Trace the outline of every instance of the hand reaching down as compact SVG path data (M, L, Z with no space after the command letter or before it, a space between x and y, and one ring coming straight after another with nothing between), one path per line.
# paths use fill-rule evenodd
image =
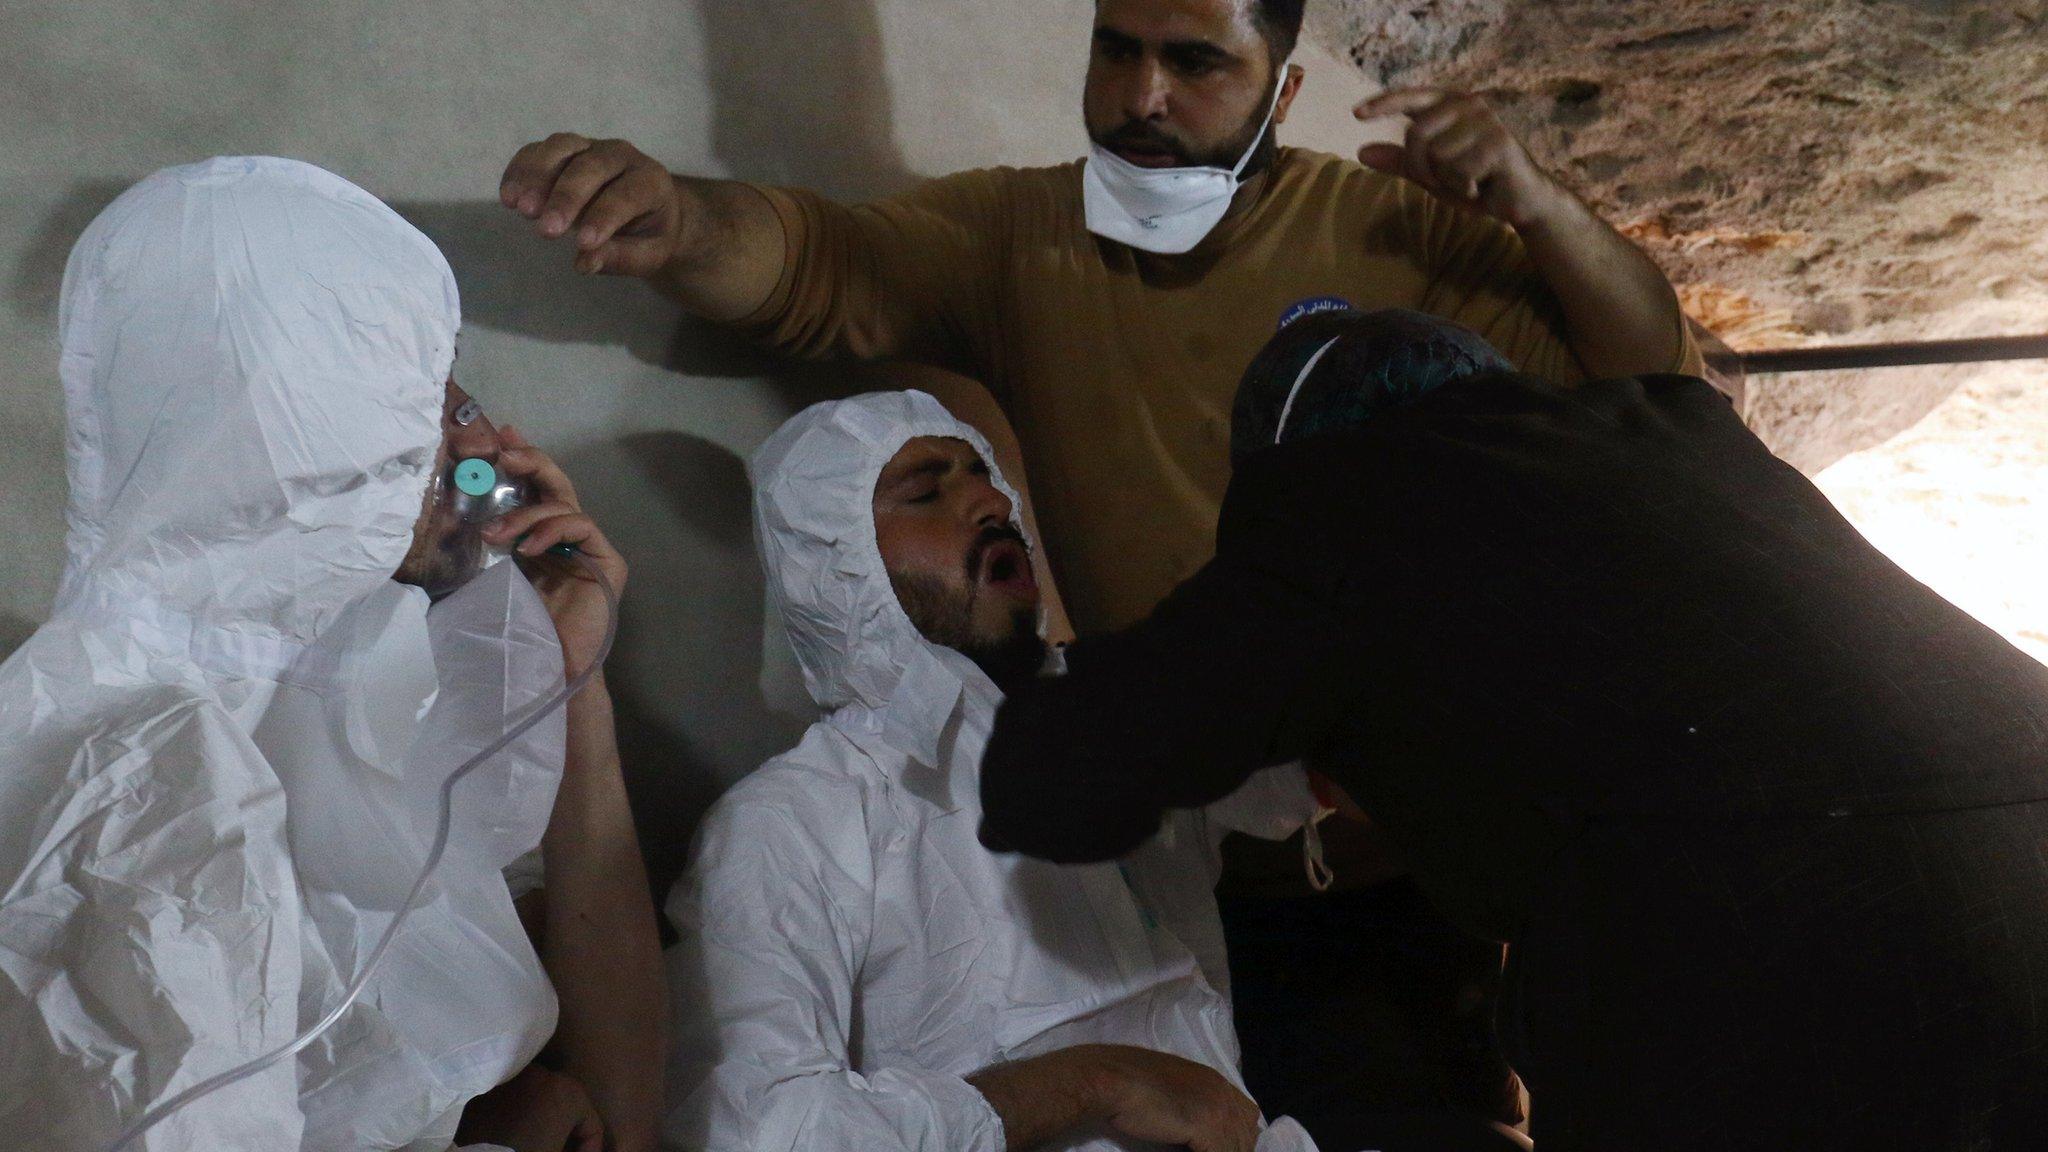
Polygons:
M596 1109L580 1081L533 1063L504 1084L473 1100L466 1106L457 1135L457 1145L472 1143L496 1144L521 1152L604 1152L604 1128Z

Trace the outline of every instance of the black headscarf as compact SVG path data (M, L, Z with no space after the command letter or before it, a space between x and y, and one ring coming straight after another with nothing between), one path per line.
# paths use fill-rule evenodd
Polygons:
M1358 424L1376 413L1414 400L1443 385L1472 376L1513 370L1513 366L1479 336L1452 323L1414 311L1391 309L1367 313L1343 309L1312 314L1287 326L1266 345L1243 375L1233 410L1232 461L1260 448Z

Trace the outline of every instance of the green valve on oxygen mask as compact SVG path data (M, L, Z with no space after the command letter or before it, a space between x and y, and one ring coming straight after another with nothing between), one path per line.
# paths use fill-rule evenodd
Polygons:
M480 458L468 458L459 462L454 469L454 480L459 491L473 497L482 497L491 493L498 483L495 468L487 461Z

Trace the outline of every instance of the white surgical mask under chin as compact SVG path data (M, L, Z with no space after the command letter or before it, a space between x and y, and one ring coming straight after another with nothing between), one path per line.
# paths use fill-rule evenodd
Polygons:
M1091 233L1150 253L1179 254L1189 251L1212 231L1228 210L1245 169L1270 125L1289 70L1283 63L1262 127L1232 169L1204 166L1148 168L1130 163L1098 144L1092 144L1082 177L1085 223Z

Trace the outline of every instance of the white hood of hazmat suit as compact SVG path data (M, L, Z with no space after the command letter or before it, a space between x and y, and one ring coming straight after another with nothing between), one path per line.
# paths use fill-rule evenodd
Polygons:
M11 1148L102 1150L151 1104L286 1043L335 1003L412 883L434 830L440 782L562 676L559 644L536 594L510 563L497 565L439 604L390 578L407 552L435 462L460 313L453 276L433 244L368 193L316 167L273 158L223 158L155 173L118 198L79 239L66 272L60 315L70 486L68 557L53 617L0 668L0 1127ZM539 843L562 766L563 725L558 715L462 782L447 859L358 1003L305 1052L175 1112L133 1147L152 1149L445 1149L463 1103L523 1067L554 1029L555 998L517 919L500 870Z
M708 814L666 909L680 936L668 957L673 1009L667 1146L697 1152L906 1152L1002 1152L1002 1121L964 1077L994 1064L1084 1043L1130 1044L1171 1051L1239 1078L1220 925L1213 896L1222 810L1175 814L1164 833L1125 862L1072 867L989 853L978 844L980 760L1002 693L968 657L926 641L901 608L879 553L871 506L879 473L908 440L924 436L964 439L990 467L992 483L1019 508L987 442L925 393L871 394L805 409L766 441L751 460L757 540L773 602L823 717L797 746L738 783ZM1235 827L1284 837L1316 811L1299 769L1264 774L1226 803L1241 812ZM1282 1120L1268 1129L1264 1152L1314 1148L1297 1124ZM1045 1147L1103 1152L1141 1145L1085 1131Z

